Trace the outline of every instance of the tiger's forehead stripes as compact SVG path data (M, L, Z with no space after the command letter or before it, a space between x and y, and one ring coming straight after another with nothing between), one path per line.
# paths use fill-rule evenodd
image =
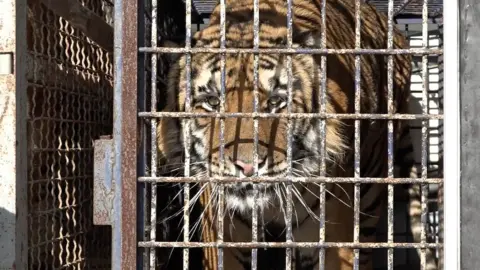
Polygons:
M221 84L221 71L219 57L212 54L198 56L193 63L194 70L192 78L194 83L194 88L198 94L207 93L213 93L220 94ZM253 54L240 54L236 55L230 55L226 57L225 72L226 72L225 85L226 91L231 91L237 89L244 88L253 90L254 84L254 78L253 69L254 65ZM259 77L258 86L260 91L267 93L274 91L281 93L286 93L287 85L287 78L285 66L283 63L283 57L273 55L261 55L259 58ZM294 82L299 80L294 78Z

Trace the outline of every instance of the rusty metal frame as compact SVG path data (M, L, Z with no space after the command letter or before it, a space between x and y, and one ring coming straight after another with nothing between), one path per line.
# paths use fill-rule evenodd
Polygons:
M223 269L222 248L231 247L252 248L252 269L257 269L257 248L287 248L286 268L291 270L291 248L300 247L311 247L320 248L320 264L324 259L324 248L335 247L347 247L355 249L354 256L354 267L359 268L359 248L388 248L388 269L393 269L393 248L413 248L421 250L421 268L425 269L426 248L441 249L444 245L440 243L427 243L425 227L421 230L421 243L393 243L393 203L394 185L411 183L422 184L422 223L426 225L427 211L427 185L443 183L443 178L427 178L427 121L433 119L444 119L444 114L429 114L427 108L428 77L427 68L430 55L443 55L443 49L428 49L428 0L423 0L422 33L423 49L393 49L393 24L394 10L393 0L389 0L388 9L388 49L361 49L360 31L361 25L360 0L356 0L355 25L355 48L347 49L326 49L326 40L322 39L322 49L292 49L292 0L288 0L287 24L288 28L287 41L288 48L262 49L258 48L258 0L254 0L254 48L225 48L225 0L220 0L220 25L221 31L220 48L191 48L191 18L192 0L186 0L186 44L184 48L174 48L156 47L155 35L152 31L152 47L139 46L138 51L144 54L151 54L152 67L156 62L155 54L164 53L186 54L186 112L157 112L153 105L150 112L142 111L135 115L142 119L148 119L154 128L159 117L173 117L188 121L193 118L204 117L220 118L220 141L224 140L224 118L254 118L254 130L258 131L257 120L261 118L287 118L289 122L287 161L291 163L291 120L301 118L318 118L324 120L328 118L355 120L355 175L351 178L326 177L324 169L321 177L293 177L289 175L283 178L261 177L256 176L247 178L223 177L190 177L190 149L185 149L185 177L156 177L156 154L152 154L152 176L138 177L138 183L184 183L184 203L188 206L190 195L190 183L209 182L221 183L234 181L239 182L285 182L287 186L287 197L291 196L290 185L294 182L314 182L322 184L320 198L324 200L325 190L323 183L354 183L354 219L355 225L354 239L353 243L325 242L324 227L324 206L321 210L320 242L291 242L291 222L287 222L287 243L258 242L256 229L252 231L252 242L238 243L223 243L223 220L219 220L219 234L217 242L189 242L189 221L186 206L184 214L184 242L155 242L155 228L150 231L151 241L138 241L138 247L145 248L171 247L184 248L183 260L184 264L183 269L188 269L189 248L213 247L219 249L218 269ZM254 113L225 113L223 107L225 96L225 55L238 53L267 54L287 54L287 72L292 75L291 54L321 54L321 71L325 72L327 54L355 54L355 80L356 84L355 113L347 114L332 114L321 111L317 113L300 113L290 114L292 84L290 75L287 89L288 97L287 107L289 114L257 113L257 101L256 87L254 91L255 101ZM360 114L360 55L366 54L388 55L388 103L392 104L393 92L393 55L404 54L422 56L423 98L422 114L395 114L390 111L386 114ZM217 53L221 55L221 102L219 113L192 113L189 106L191 97L191 55L197 53ZM375 183L388 185L388 243L359 243L360 183ZM361 178L359 171L360 152L359 135L359 124L361 119L388 119L388 178ZM392 120L422 120L421 177L415 178L393 178L393 129ZM258 57L254 59L254 80L258 81ZM129 88L122 87L124 94L134 89L135 82L129 81ZM287 204L287 220L291 220L292 208L291 204ZM224 209L223 192L221 188L219 211ZM129 74L137 74L132 63L122 62L133 72ZM136 21L132 14L124 17L123 22ZM220 146L220 167L223 167L223 144ZM189 145L190 134L185 134L185 145ZM257 222L256 206L254 207L253 224ZM323 80L320 93L325 93L326 84ZM323 105L326 97L322 94L319 100ZM155 255L150 254L150 263L155 260ZM156 153L156 145L152 142L152 151ZM254 149L257 148L258 140L256 136ZM128 122L130 126L136 126L136 122ZM151 223L157 222L152 215ZM156 86L152 79L152 90ZM152 127L152 138L156 134ZM123 35L123 43L128 38ZM127 174L129 182L132 174ZM254 159L259 158L255 152ZM324 15L321 22L325 23ZM123 29L129 28L123 25Z
M115 0L114 9L115 18L114 27L114 108L113 148L115 152L113 166L113 180L115 185L113 207L112 234L112 269L136 269L137 265L137 215L137 118L137 56L138 52L137 41L137 23L138 1Z
M26 100L26 71L25 67L26 47L26 23L27 13L25 0L9 0L0 2L0 10L2 10L0 21L0 132L1 139L0 144L1 161L0 166L0 224L0 269L26 269L28 256L27 251L27 169Z

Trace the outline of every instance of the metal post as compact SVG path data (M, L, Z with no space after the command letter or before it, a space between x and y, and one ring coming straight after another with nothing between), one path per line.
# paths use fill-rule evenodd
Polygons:
M462 103L475 102L475 99L467 100L473 98L477 90L459 92L460 87L459 60L459 24L464 26L470 20L465 15L459 16L459 1L445 1L444 6L444 49L444 83L445 95L444 112L445 117L444 124L444 163L444 231L449 232L444 235L444 270L460 269L460 239L460 188L460 158L464 158L467 153L459 150L469 151L467 147L476 147L472 144L476 138L469 134L470 142L460 149L460 133L467 135L472 127L470 123L465 123L460 131L460 109L459 98L462 98ZM473 199L477 197L474 189L468 190L475 186L466 186L468 179L464 178L463 190L465 198ZM473 173L478 164L473 163L476 157L472 156L470 166L465 166L463 174ZM469 243L478 243L478 235L476 231L467 236ZM479 33L477 27L469 27L472 38ZM470 56L469 63L465 62L465 67L474 68L475 63ZM463 8L468 6L466 2L475 3L475 1L460 1ZM469 226L474 227L474 223L464 223L464 231ZM469 47L472 51L478 48L478 44ZM463 83L462 88L475 86ZM465 36L461 46L467 45ZM472 210L477 207L473 204L469 204ZM461 214L465 216L469 214L464 210ZM476 269L471 260L473 267L462 269ZM469 44L474 44L474 39L471 39ZM475 107L470 107L472 114ZM466 75L464 67L462 73ZM464 52L466 56L470 52ZM476 148L470 148L472 152ZM476 214L470 217L476 218ZM459 21L460 17L464 20ZM467 116L471 114L463 114Z
M0 152L1 156L0 163L0 269L26 269L27 257L27 184L26 169L27 152L26 135L26 75L24 66L26 53L26 1L18 0L0 1L0 122Z
M136 183L137 175L137 73L138 64L137 59L137 21L138 1L131 1L115 0L114 62L115 70L114 95L114 114L113 145L115 153L113 167L113 175L115 186L115 193L113 205L112 238L112 269L136 269L137 237L136 233L137 199L137 187Z
M465 96L460 96L459 87L459 24L464 25L469 19L464 16L459 17L459 1L445 1L444 6L445 13L444 14L444 80L445 97L444 112L445 118L444 123L445 127L444 132L444 163L444 179L444 231L447 232L444 237L444 270L460 269L460 194L460 162L461 154L459 131L460 133L460 109L459 98L465 98L465 102L474 102L475 99L467 100L474 96L477 89L469 92L465 91L460 92ZM477 197L474 189L470 190L471 187L464 184L462 186L467 188L463 190L464 196L473 199ZM469 242L474 243L478 242L478 235L476 231L467 236ZM462 134L471 134L469 129L473 126L469 123L462 126ZM471 162L471 166L466 166L473 175L475 169L479 165ZM470 65L465 62L466 67L474 68L475 62L469 57ZM478 37L478 29L475 27L469 27L472 32L470 32L473 38L476 31ZM467 7L467 2L473 3L476 1L461 1L463 7ZM467 143L462 149L468 151L468 147L476 147ZM472 51L479 45L473 45L469 47ZM463 83L463 88L473 86ZM472 210L478 206L471 204ZM463 158L466 156L466 152L462 151ZM468 213L464 210L462 214L465 216ZM466 138L475 139L472 135ZM476 161L473 155L471 161ZM465 169L464 176L469 171ZM475 225L471 222L472 230ZM475 41L472 38L470 45ZM465 223L464 228L470 225ZM464 47L467 42L462 42ZM469 268L463 269L474 269L477 267ZM464 178L463 181L470 181ZM474 218L478 215L471 215ZM474 143L471 139L469 143ZM472 197L467 195L472 193ZM461 22L458 19L463 18ZM465 74L465 68L462 73ZM474 152L475 148L471 148ZM474 107L469 107L473 110Z
M459 72L459 84L454 85L459 87L460 103L456 110L460 113L460 140L459 144L460 156L460 164L453 164L449 153L445 152L445 170L446 174L445 187L445 243L445 269L452 269L453 261L450 257L448 244L460 241L460 249L451 256L458 256L462 260L459 269L477 269L480 261L477 255L479 251L478 245L480 238L478 227L480 223L478 212L480 186L479 175L480 171L479 166L480 158L479 154L480 144L478 140L480 123L478 117L480 110L479 102L480 96L479 92L480 82L478 75L478 64L480 60L480 30L478 26L478 17L480 13L480 2L473 0L459 0L459 7L459 37L458 51L459 69L448 71L449 66L452 62L447 63L449 58L445 58L445 63L446 74ZM461 186L454 189L457 195L460 193L460 204L455 207L449 205L453 200L453 184L449 183L458 179L454 178L461 171ZM458 214L460 208L461 226L459 240L457 234L459 230L453 231L452 219ZM449 106L457 106L457 100L450 100L447 95L451 91L456 92L457 88L450 89L446 84L445 93L447 99L446 108L448 103L454 101ZM453 44L448 44L449 38L445 37L445 51L451 50L453 55ZM455 29L447 29L449 21L445 20L445 36ZM457 139L458 134L448 133L448 125L445 133L451 137ZM458 144L446 137L446 144ZM453 23L453 13L451 19L450 23ZM454 38L452 33L450 37Z

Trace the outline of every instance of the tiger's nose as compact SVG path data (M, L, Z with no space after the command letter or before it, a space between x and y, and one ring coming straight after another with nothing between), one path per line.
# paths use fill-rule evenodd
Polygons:
M250 177L254 175L254 167L253 163L246 162L239 160L235 160L237 161L234 161L235 166L236 166L240 169L241 169L243 173L246 177Z

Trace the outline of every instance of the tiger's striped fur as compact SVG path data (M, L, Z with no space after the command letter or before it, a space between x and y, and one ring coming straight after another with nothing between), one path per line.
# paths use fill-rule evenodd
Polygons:
M258 241L285 241L285 186L281 184L256 184L238 183L226 185L227 216L224 229L224 241L251 242L251 211L253 203L253 190L259 191L261 232ZM220 119L196 118L190 122L164 117L158 124L158 148L165 164L182 164L186 129L191 135L191 163L192 175L220 175ZM218 112L221 84L220 54L200 53L191 56L192 112ZM254 129L253 119L226 118L225 123L224 145L225 167L222 175L245 177L250 174L253 157ZM259 176L284 176L287 171L287 119L258 119ZM326 112L331 113L353 113L355 92L355 61L353 55L341 54L327 56L327 99ZM253 54L226 54L225 112L253 112ZM262 53L259 57L259 112L286 112L287 67L285 55ZM354 177L354 121L329 118L326 122L326 148L327 176ZM292 56L293 75L292 113L319 112L320 55L296 54ZM326 242L353 242L353 184L327 184L326 213ZM360 176L365 177L387 177L387 120L362 120L360 126ZM365 113L387 113L387 57L380 55L361 55L360 112ZM293 174L299 176L318 176L321 152L320 145L320 119L293 119ZM317 241L319 237L319 222L315 215L319 213L318 184L295 183L293 190L293 241ZM355 47L355 11L354 0L326 0L326 42L329 49L351 49ZM319 47L321 38L321 0L293 0L293 47ZM253 0L226 0L226 48L252 48L254 35L253 24ZM287 9L285 0L260 0L260 48L287 47ZM374 242L376 225L385 197L385 184L361 184L360 242ZM387 17L368 4L361 4L361 48L387 49ZM392 113L407 113L411 67L411 56L396 54L393 58L393 101L391 109ZM414 164L408 157L412 150L408 126L405 121L394 121L395 177L409 177ZM186 81L186 59L183 55L171 69L169 76L166 107L164 111L185 111ZM194 47L220 48L220 9L218 5L211 15L209 25L194 36ZM353 251L346 247L326 250L325 269L353 269ZM250 250L225 249L224 263L227 270L250 269ZM285 261L280 249L260 249L258 269L284 269ZM300 249L294 251L293 269L318 269L318 250ZM201 189L209 194L202 202L208 213L207 223L215 228L216 216L212 214L217 206L217 185L205 184ZM362 250L360 256L360 269L372 269L370 250ZM394 28L393 48L408 48L405 38Z

